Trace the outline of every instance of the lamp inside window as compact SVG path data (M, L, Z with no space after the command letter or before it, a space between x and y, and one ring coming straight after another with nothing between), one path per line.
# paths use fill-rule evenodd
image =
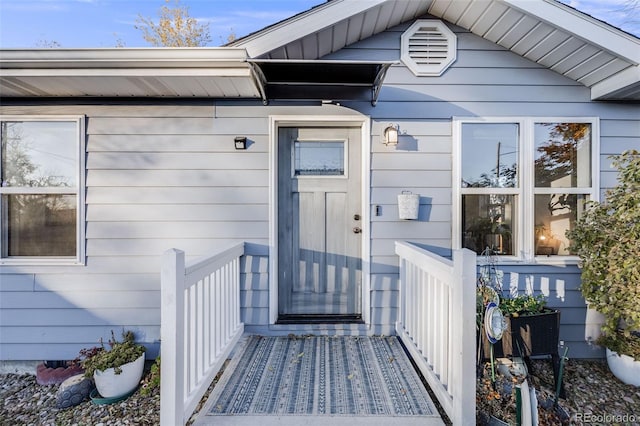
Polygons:
M397 145L398 143L398 127L393 125L394 124L390 124L384 129L383 134L383 143L386 145Z

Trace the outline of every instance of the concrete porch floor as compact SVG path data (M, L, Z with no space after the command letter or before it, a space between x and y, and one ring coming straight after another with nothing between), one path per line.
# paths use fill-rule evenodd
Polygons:
M194 425L261 425L294 425L317 426L330 424L334 426L431 425L445 425L398 338L392 337L346 336L292 336L284 337L245 335L236 348L221 378L198 415Z

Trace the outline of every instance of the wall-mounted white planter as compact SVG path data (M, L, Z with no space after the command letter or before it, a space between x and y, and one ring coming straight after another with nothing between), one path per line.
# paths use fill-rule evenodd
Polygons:
M141 379L144 367L145 355L144 352L138 359L134 361L121 366L122 372L119 374L115 374L115 370L111 368L103 371L97 370L94 373L94 379L96 387L100 395L105 398L116 398L126 394L134 390L138 385Z
M405 220L414 220L418 218L419 204L420 194L413 194L408 191L404 191L398 195L398 200L399 218Z

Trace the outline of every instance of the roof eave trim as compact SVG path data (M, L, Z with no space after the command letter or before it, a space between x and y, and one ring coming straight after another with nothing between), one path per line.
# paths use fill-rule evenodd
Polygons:
M383 4L389 0L361 0L357 1L343 0L333 0L272 26L258 32L241 40L237 44L233 43L229 46L245 48L251 58L257 58L277 48L315 32L319 31L345 19L345 17L356 15Z
M219 68L240 66L247 58L247 51L242 48L110 48L106 49L0 49L0 69L23 69L44 68L48 69L63 68L139 68L214 67Z
M600 100L611 99L615 97L615 93L622 91L627 88L638 84L640 80L640 66L636 65L637 66L630 67L598 83L591 87L591 100Z
M589 43L597 46L636 65L640 63L640 41L634 37L609 25L562 4L555 0L532 1L528 0L499 0L502 2L522 12L536 17L556 27L565 29L571 33ZM560 11L565 13L558 13Z

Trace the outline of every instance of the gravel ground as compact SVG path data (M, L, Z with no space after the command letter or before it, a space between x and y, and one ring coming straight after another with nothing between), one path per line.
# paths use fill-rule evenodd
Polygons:
M109 405L96 405L86 402L66 410L55 409L57 385L39 386L34 375L0 374L0 424L9 426L26 425L88 425L97 426L120 425L159 425L159 389L144 397L139 390L125 401ZM568 398L560 401L560 406L568 412L572 420L564 424L605 424L640 425L640 388L622 384L610 373L604 361L568 360L564 380ZM483 412L503 415L507 419L515 415L507 396L495 398L486 375L478 383L478 409ZM553 380L549 361L534 361L532 381L543 394L552 396ZM563 422L541 410L541 425L557 425Z
M554 409L552 405L555 395L551 362L543 360L533 360L529 380L534 386L540 400L549 401L549 409L538 409L540 425L559 425L563 424L580 425L586 424L609 425L640 425L640 388L622 383L609 371L606 360L584 360L570 359L566 362L563 381L566 393L566 399L559 399L558 404L570 418L563 418L562 413ZM500 391L509 380L499 375L496 388L492 384L489 364L485 364L485 374L478 380L476 393L479 424L483 424L483 414L489 414L515 425L515 402L512 394Z

